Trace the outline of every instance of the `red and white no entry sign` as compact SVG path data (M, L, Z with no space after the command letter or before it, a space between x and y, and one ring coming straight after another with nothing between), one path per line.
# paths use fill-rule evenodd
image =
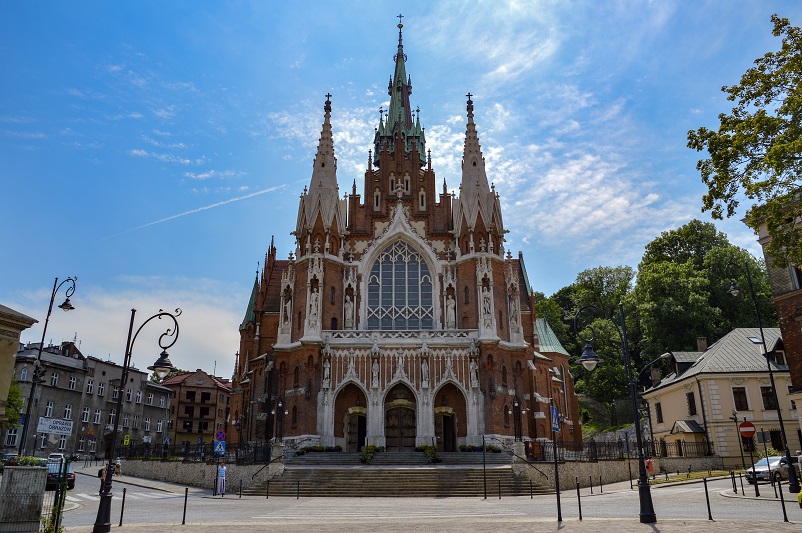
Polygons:
M739 433L744 437L749 438L754 436L756 432L755 426L751 422L745 421L739 425Z

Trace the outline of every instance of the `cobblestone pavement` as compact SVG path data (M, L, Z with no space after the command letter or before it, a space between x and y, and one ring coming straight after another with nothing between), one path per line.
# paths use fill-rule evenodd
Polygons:
M702 483L673 483L652 487L658 520L656 524L639 524L637 491L630 488L629 482L609 484L591 494L582 488L583 521L578 520L576 491L568 490L562 493L563 522L556 521L555 495L541 496L531 500L527 497L495 499L488 493L488 500L465 498L288 498L238 497L232 493L223 498L213 498L209 490L190 488L188 493L190 506L185 527L180 524L185 488L180 485L124 476L115 479L115 500L112 516L112 531L126 529L135 533L158 533L185 529L193 533L270 532L411 532L464 533L476 531L506 532L563 531L619 533L640 532L646 533L665 532L769 530L773 532L802 531L802 509L790 496L786 501L789 522L784 524L779 503L770 486L761 486L761 498L756 499L753 492L734 494L728 480L710 481L714 521L705 520L707 513ZM68 533L86 533L92 531L97 505L95 501L81 501L84 489L74 495L76 507L64 515ZM118 529L119 509L118 496L125 487L130 497L143 496L126 503L126 522ZM95 485L91 468L80 473L79 485Z

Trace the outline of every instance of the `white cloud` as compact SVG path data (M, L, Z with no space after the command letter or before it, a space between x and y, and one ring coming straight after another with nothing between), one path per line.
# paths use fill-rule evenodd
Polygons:
M203 172L199 173L185 172L184 175L186 177L197 180L204 180L214 178L220 178L222 179L234 177L241 173L231 170L219 171L213 170Z
M178 367L190 370L201 368L211 374L216 360L217 374L229 378L233 372L234 354L239 341L238 326L244 313L243 302L247 302L247 290L241 287L229 286L213 280L204 279L120 276L114 280L115 288L110 288L83 283L79 278L75 294L70 298L76 309L68 313L54 312L49 325L46 340L55 344L77 337L82 353L122 364L125 344L132 308L136 308L135 329L161 309L172 313L177 307L183 309L179 318L179 336L174 346L168 350L172 363ZM154 319L143 328L133 347L132 363L143 371L156 360L161 350L158 345L159 337L173 323L168 319ZM18 293L12 307L40 321L22 334L22 342L40 342L50 288L43 288L39 290Z

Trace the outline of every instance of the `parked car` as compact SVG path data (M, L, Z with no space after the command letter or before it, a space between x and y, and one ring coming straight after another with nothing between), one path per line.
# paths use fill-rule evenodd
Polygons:
M761 459L754 464L754 466L746 471L746 476L748 483L753 484L756 480L759 482L766 482L777 481L781 479L788 479L788 470L785 458L781 456L771 456L766 458ZM793 463L795 458L791 457Z
M66 459L64 453L50 453L47 459L48 463L53 462L58 462Z
M46 490L55 490L58 486L60 469L66 468L67 484L67 489L70 490L74 488L76 478L75 473L71 464L66 464L59 462L55 462L49 461L47 464L47 471Z
M16 460L19 454L15 453L4 453L0 462L0 472L2 472L6 464L9 464L10 467L16 464Z

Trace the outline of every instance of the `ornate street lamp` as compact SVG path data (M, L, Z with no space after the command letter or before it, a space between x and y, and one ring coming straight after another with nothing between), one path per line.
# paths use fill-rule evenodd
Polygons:
M586 305L578 310L573 321L574 329L577 337L586 342L583 352L580 358L580 362L587 370L592 371L601 360L593 349L591 344L595 336L591 326L586 326L590 331L590 338L585 338L580 335L579 319L581 314L587 309L591 309L603 315L612 322L621 338L623 358L623 362L626 369L634 418L638 454L639 472L638 485L640 509L640 523L655 523L657 520L651 497L650 488L645 465L642 433L637 404L637 385L632 375L631 360L627 340L625 319L623 311L623 306L619 301L619 324L601 308L595 305Z
M138 335L147 323L154 319L168 317L173 320L173 327L167 329L159 338L158 342L162 350L159 359L148 369L153 371L162 378L175 369L171 364L166 350L175 344L178 338L179 330L177 318L181 313L181 309L176 309L174 314L161 310L156 314L145 320L132 337L136 310L132 308L121 378L121 390L117 397L116 411L111 438L111 444L105 480L101 494L99 506L93 533L109 533L111 525L112 478L114 471L114 462L119 423L122 413L122 390L128 378L133 347ZM165 337L169 342L165 345Z
M746 263L742 264L733 259L728 265L729 268L733 266L746 274L750 295L758 325L761 339L762 350L762 354L766 361L773 395L779 423L786 464L788 471L788 488L791 493L800 493L800 484L793 465L787 439L773 372L771 359L767 356L767 350L762 323L758 309L755 293L750 271ZM733 279L727 292L733 296L736 297L742 292Z
M77 277L69 277L58 284L58 278L55 279L45 323L43 329L42 338L38 348L37 358L34 364L34 368L29 396L26 408L19 449L20 456L26 455L27 441L27 435L30 422L31 410L37 385L43 381L44 370L41 367L41 356L45 340L47 328L53 307L55 296L59 289L65 284L69 284L65 293L66 298L64 302L58 306L61 310L68 311L75 309L70 300L70 296L74 293L76 285Z
M283 416L288 414L288 412L285 408L284 402L281 396L279 396L276 401L275 407L271 410L271 414L274 415L274 419L276 427L275 438L277 442L283 442Z

